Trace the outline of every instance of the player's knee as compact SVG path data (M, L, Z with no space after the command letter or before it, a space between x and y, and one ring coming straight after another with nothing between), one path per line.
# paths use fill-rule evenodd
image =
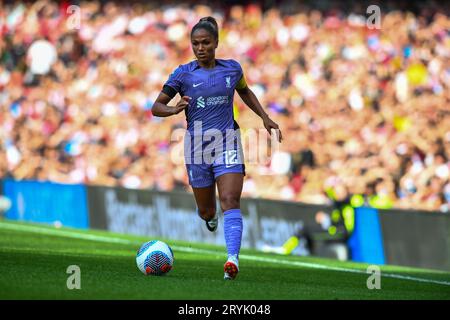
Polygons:
M222 211L224 212L231 209L235 209L240 208L240 201L239 197L231 193L229 194L224 194L220 196L220 202Z
M198 212L200 216L203 220L208 221L215 217L216 212L216 208L199 208Z

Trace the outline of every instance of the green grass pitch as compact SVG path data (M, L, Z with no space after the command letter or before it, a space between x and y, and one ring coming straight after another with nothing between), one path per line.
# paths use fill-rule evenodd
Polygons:
M174 268L165 276L145 276L136 267L135 256L141 244L154 238L115 234L104 231L71 229L1 220L0 225L0 299L136 299L195 300L199 299L242 300L260 299L264 300L339 299L450 299L450 272L392 266L381 266L381 288L369 290L366 283L370 275L366 272L368 265L356 263L309 257L283 256L258 252L254 250L241 250L240 273L235 281L223 281L223 266L226 256L224 247L162 239L170 245L174 252ZM71 265L78 265L81 271L80 279L81 289L68 290L67 285L68 275L67 268Z

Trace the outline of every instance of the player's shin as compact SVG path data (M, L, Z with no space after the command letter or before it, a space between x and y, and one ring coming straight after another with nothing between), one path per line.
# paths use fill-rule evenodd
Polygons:
M231 209L224 212L224 230L225 240L229 257L232 256L238 257L241 245L243 226L241 211L240 209Z

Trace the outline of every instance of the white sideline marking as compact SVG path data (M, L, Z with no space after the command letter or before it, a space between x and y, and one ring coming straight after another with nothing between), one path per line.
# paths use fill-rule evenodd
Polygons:
M5 229L17 231L22 231L33 232L48 235L52 235L79 239L96 241L110 243L117 243L129 245L140 245L141 242L118 238L109 237L97 235L87 234L73 230L74 231L52 229L30 225L23 225L4 222L0 222L0 229ZM351 269L347 268L327 266L315 263L285 260L278 258L269 258L243 254L239 254L240 258L248 260L255 261L304 267L309 268L361 274L368 274L365 270ZM384 277L428 283L450 286L450 282L437 280L420 278L382 272L380 276ZM217 251L173 245L172 250L193 253L201 253L211 255L221 256L224 254Z

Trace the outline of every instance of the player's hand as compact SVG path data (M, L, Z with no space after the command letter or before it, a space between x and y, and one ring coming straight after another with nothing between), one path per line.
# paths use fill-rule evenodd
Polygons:
M184 110L185 108L189 106L189 102L192 98L188 96L183 96L174 108L174 114L177 114Z
M281 143L282 139L282 134L277 123L274 122L274 121L267 117L267 118L264 119L264 125L266 129L269 133L271 136L272 132L272 128L273 129L276 131L277 137L278 142Z

